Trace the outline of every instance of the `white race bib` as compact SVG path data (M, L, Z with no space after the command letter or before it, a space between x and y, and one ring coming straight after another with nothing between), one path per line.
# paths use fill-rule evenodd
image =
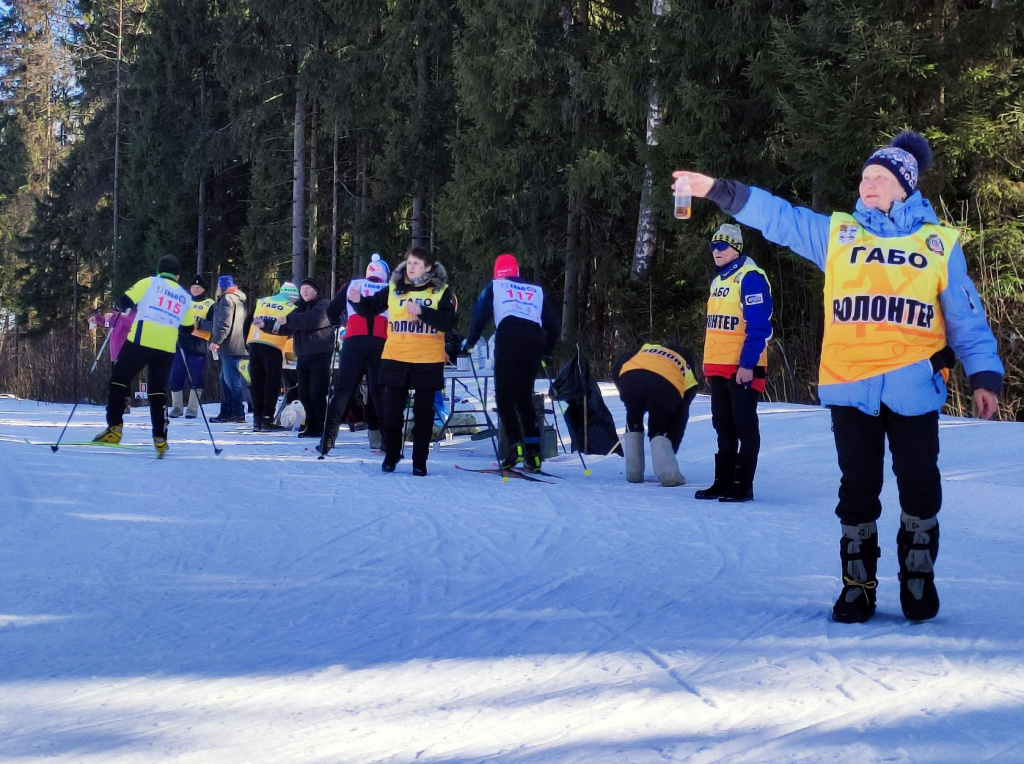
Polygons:
M357 286L362 297L369 297L388 287L388 283L382 283L370 281L366 279L353 280L352 285ZM351 303L347 301L347 315L350 317L357 313ZM386 310L382 315L387 318L388 314Z
M493 280L494 319L495 327L499 325L504 318L512 316L524 319L542 326L542 314L544 295L543 289L537 285L522 283L501 279Z
M138 312L136 320L175 328L179 327L192 302L192 296L181 287L162 278L153 278L138 306Z

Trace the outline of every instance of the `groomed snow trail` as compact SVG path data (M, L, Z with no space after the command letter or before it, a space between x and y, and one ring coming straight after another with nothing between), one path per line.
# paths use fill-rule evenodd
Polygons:
M1024 470L1024 428L1017 424L942 420L942 544L937 566L942 611L933 623L910 625L900 615L894 541L899 514L894 477L886 473L878 614L868 625L834 625L827 616L838 589L838 523L833 514L838 475L827 410L762 403L762 455L752 504L728 505L693 500L693 490L711 483L714 445L707 397L697 397L678 461L689 485L665 490L650 475L643 486L626 483L620 457L586 457L594 475L585 478L576 454L557 456L546 468L566 478L546 485L457 471L453 465L490 466L491 444L461 437L431 453L428 478L412 478L408 461L384 476L362 433L346 433L329 459L318 461L307 440L213 425L224 454L215 458L201 419L172 421L168 456L159 462L149 448L148 413L137 410L127 418L125 442L146 446L140 452L27 445L56 439L71 407L0 398L0 762L253 764L266 762L593 763L714 762L1024 762L1019 730L1024 719ZM85 441L102 428L102 410L80 405L65 438ZM613 388L603 388L618 423L624 418Z

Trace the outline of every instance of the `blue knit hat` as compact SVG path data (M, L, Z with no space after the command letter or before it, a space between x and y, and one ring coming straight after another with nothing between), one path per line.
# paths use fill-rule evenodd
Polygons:
M231 275L223 275L218 278L218 288L221 290L225 290L235 285L235 281Z
M926 138L914 131L904 131L892 139L889 145L874 152L864 164L861 171L871 165L878 165L891 172L896 178L908 197L914 193L918 186L920 174L928 170L932 164L933 154Z

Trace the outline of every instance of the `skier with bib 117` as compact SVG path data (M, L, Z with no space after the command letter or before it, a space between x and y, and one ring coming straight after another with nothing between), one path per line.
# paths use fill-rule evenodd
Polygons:
M508 451L501 469L512 469L520 460L529 471L540 472L542 459L541 434L533 401L534 386L543 359L550 354L559 338L560 322L556 313L545 300L543 287L520 279L518 262L514 255L506 253L496 257L493 271L494 279L482 292L474 308L470 332L463 344L462 351L467 352L480 340L483 330L492 319L495 325L494 364L495 396L499 419L507 439Z
M933 155L925 137L907 130L873 153L863 165L855 213L824 215L791 204L760 189L687 171L676 171L675 176L689 181L694 196L709 198L742 223L762 231L766 237L814 263L825 272L824 296L826 315L819 373L818 397L830 410L841 475L837 513L841 523L840 554L844 587L832 610L833 621L866 622L875 613L879 548L876 521L880 517L885 441L889 443L902 512L897 539L901 609L909 621L929 620L939 612L939 600L934 582L934 563L938 552L941 491L938 415L946 399L945 370L951 363L950 346L970 379L977 416L986 420L994 415L1002 385L1003 366L976 289L968 275L957 229L941 225L931 205L918 190L919 174L929 168Z
M177 258L168 255L161 258L157 267L157 275L137 281L117 302L115 307L123 313L132 307L136 309L128 336L112 369L108 392L106 419L108 427L93 439L97 443L119 444L122 437L124 406L131 381L143 368L147 369L148 392L154 445L161 459L168 448L167 439L168 424L166 392L181 325L191 326L195 321L190 293L177 282L181 269Z

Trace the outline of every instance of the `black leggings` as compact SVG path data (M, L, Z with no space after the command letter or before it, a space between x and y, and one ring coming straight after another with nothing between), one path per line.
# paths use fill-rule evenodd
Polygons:
M108 397L106 419L108 426L123 425L125 401L129 394L129 386L132 380L143 368L147 368L147 386L151 417L153 438L166 438L168 426L166 407L166 391L175 354L167 351L140 346L128 340L124 344L113 367L108 388Z
M524 327L513 325L513 331L501 331L507 322L502 322L495 343L495 401L500 422L510 444L521 442L534 445L540 442L540 433L537 414L533 405L533 396L536 377L541 367L544 335L541 326L534 324Z
M331 354L323 354L304 359L299 359L297 366L298 395L305 411L305 431L313 436L322 434L326 413L326 404L330 378Z

